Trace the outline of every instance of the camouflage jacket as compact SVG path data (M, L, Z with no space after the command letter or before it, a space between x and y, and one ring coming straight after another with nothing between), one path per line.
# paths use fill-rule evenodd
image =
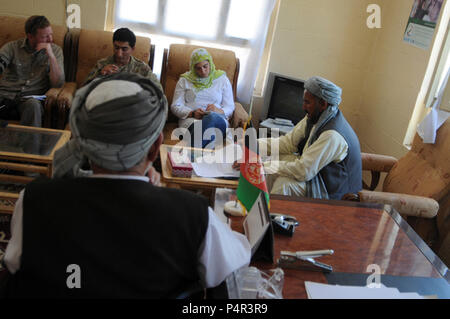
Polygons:
M162 89L161 85L156 76L152 71L149 65L138 59L132 56L131 57L130 62L123 66L119 67L119 72L125 72L136 73L150 79L159 85L160 88ZM109 57L99 60L96 65L91 71L88 75L83 85L83 86L87 84L93 80L93 79L103 77L101 74L101 70L107 65L111 64L115 64L113 55Z

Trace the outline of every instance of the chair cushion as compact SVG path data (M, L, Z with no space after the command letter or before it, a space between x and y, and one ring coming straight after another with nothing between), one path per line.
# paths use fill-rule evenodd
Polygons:
M90 71L93 69L97 62L99 60L108 56L113 55L113 32L107 31L91 30L81 29L79 37L78 56L78 62L76 80L78 87L82 85ZM133 56L147 63L149 62L151 42L149 38L137 36L136 41L135 51L133 52Z
M8 42L19 39L25 37L25 23L27 18L7 16L0 16L0 47L1 47ZM54 43L63 48L64 37L67 29L63 26L55 25L51 25L53 32L53 39Z
M172 44L169 49L167 64L167 68L165 88L165 93L170 106L171 105L175 88L181 74L185 73L189 70L190 58L192 51L203 46L201 46L178 44ZM234 52L229 50L224 50L215 48L203 47L211 54L216 68L225 71L233 87L234 74L236 70L236 57Z
M424 144L418 135L415 136L412 148L408 153L397 162L386 177L383 187L383 191L388 192L400 193L423 196L432 198L438 201L446 195L450 189L450 154L448 146L450 134L450 121L447 120L439 130L437 136L435 144Z

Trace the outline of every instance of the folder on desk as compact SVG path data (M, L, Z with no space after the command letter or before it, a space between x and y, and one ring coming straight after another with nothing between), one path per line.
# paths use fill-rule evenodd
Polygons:
M260 260L273 262L274 255L273 242L274 244L273 234L273 230L268 207L266 199L263 193L261 192L251 209L243 223L245 234L252 248L252 261L256 261Z

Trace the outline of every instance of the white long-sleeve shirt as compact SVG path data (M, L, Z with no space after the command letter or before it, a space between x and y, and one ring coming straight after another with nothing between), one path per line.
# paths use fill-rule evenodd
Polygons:
M226 118L229 119L233 114L235 107L232 89L230 82L226 74L224 74L213 81L211 87L196 92L194 85L186 79L182 77L179 80L176 86L171 107L172 113L179 118L179 127L187 128L195 121L199 121L191 117L187 117L190 112L199 108L206 110L208 104L213 104L218 108L222 109Z
M217 286L229 275L235 270L241 267L249 264L251 256L251 248L249 242L245 236L230 229L229 226L221 221L210 207L208 207L208 225L204 240L198 253L199 258L198 265L198 272L203 285L208 288ZM9 242L5 253L4 262L10 273L14 274L20 269L21 263L23 236L23 199L25 190L22 190L16 203L11 222L11 238ZM92 178L99 177L104 178L127 179L135 179L149 182L148 177L134 176L104 175L93 175Z
M348 145L344 138L337 131L329 130L323 132L312 145L308 146L309 138L304 148L301 156L293 154L298 151L298 143L305 137L307 117L306 115L289 133L276 139L272 138L264 139L258 139L260 154L271 154L272 158L274 157L275 145L278 141L279 156L279 160L271 161L263 164L266 174L276 174L280 176L288 177L299 182L309 181L318 174L321 169L332 162L340 162L347 156L348 150ZM313 127L311 132L316 128Z

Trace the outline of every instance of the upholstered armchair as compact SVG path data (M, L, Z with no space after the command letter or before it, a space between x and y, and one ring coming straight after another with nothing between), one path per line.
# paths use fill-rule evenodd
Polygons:
M421 137L416 134L410 151L404 156L398 160L391 157L372 154L362 154L363 170L370 170L375 180L380 172L387 172L381 192L372 191L376 187L377 182L372 182L371 190L363 190L357 194L361 202L372 202L392 205L407 221L413 228L447 265L450 265L450 146L450 122L448 119L438 130L435 144L423 144Z
M58 95L53 107L58 109L59 117L57 127L62 129L66 124L69 112L76 90L82 86L89 73L100 59L104 58L113 54L113 32L95 30L75 29L71 29L68 33L66 40L68 47L70 47L72 59L68 72L69 81L65 83L64 87ZM137 36L135 49L133 56L143 61L147 61L152 69L153 66L154 46L152 46L149 38Z
M170 107L173 97L176 85L181 75L189 70L190 57L193 50L202 47L200 46L180 44L171 44L169 49L165 49L163 59L161 74L161 82ZM233 51L207 47L203 47L210 53L213 59L216 69L225 70L232 87L234 98L236 99L237 84L240 64ZM233 128L242 127L248 118L248 114L239 102L235 102L235 110L229 124ZM171 140L171 133L178 125L178 118L169 111L168 118L164 130L164 144L176 144L177 140Z
M6 16L0 16L0 47L1 47L8 42L27 37L26 36L25 31L25 26L26 18ZM53 127L53 120L56 116L51 108L51 105L55 100L61 89L62 88L52 88L44 94L47 96L44 106L44 111L43 126L49 128ZM65 41L65 37L67 29L63 26L56 25L52 25L54 43L61 47L64 53L64 60L66 79L67 81L67 69L70 62L64 45Z

